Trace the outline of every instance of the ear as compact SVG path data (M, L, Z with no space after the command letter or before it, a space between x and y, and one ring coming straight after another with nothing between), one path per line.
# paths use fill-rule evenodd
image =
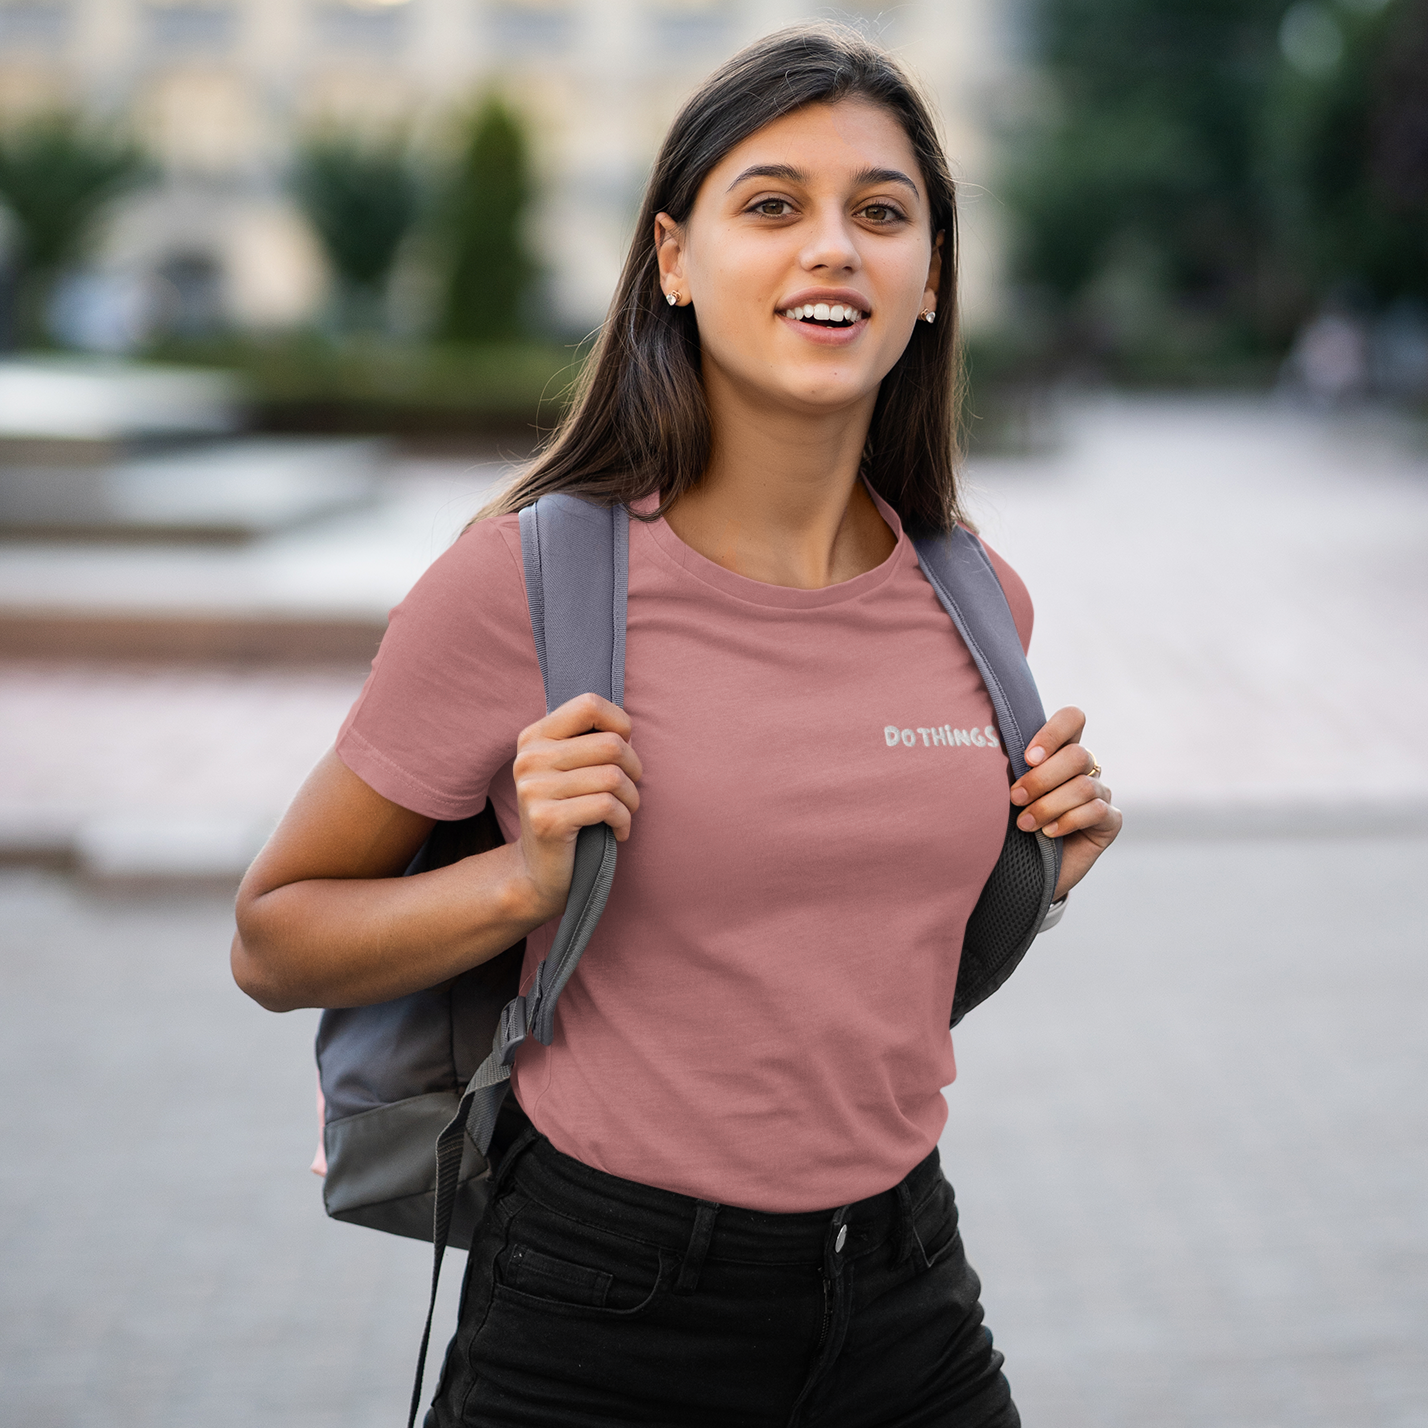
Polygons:
M923 303L924 308L936 309L936 301L942 274L944 239L945 234L939 231L935 236L924 294Z
M691 299L685 284L684 259L681 229L667 213L661 212L656 216L653 234L662 289L667 296L672 293L677 294L679 305L686 305Z

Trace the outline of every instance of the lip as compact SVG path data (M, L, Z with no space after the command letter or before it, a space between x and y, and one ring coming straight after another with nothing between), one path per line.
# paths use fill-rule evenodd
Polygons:
M872 312L872 305L864 295L852 289L828 288L810 288L795 293L777 303L776 312L783 312L793 307L811 303L825 302L831 304L840 303L846 306L851 305L859 311L867 313Z
M824 328L805 323L798 319L781 316L788 309L810 303L840 303L865 313L871 313L872 305L864 295L851 289L829 288L810 288L795 293L777 304L775 315L801 338L816 345L831 346L848 345L859 338L868 321L866 316L845 328Z

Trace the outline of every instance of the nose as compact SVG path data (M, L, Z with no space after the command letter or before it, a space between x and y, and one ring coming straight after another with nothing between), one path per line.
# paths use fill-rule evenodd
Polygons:
M800 255L801 264L808 272L851 272L861 268L861 259L849 222L840 205L830 204L818 208L813 217L813 224Z

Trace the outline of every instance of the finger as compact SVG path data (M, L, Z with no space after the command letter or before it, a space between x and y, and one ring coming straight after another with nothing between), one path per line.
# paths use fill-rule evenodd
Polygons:
M639 807L640 797L637 788L621 768L614 765L600 765L565 771L547 771L531 775L520 783L520 794L528 805L538 802L559 802L600 793L611 793L633 811Z
M1017 826L1026 832L1046 827L1049 823L1077 807L1099 799L1100 792L1096 782L1085 775L1081 775L1057 787L1025 809L1017 818Z
M1074 808L1043 827L1042 831L1049 837L1064 838L1074 833L1081 833L1104 849L1118 835L1123 821L1121 812L1105 799L1098 798Z
M542 843L560 842L572 840L583 827L606 823L614 830L619 841L623 841L628 837L632 816L630 808L614 794L601 792L567 799L542 801L529 807L527 814L531 831Z
M1067 743L1078 741L1085 726L1085 715L1079 708L1068 706L1055 712L1033 737L1025 752L1024 756L1028 764L1035 767Z
M588 693L574 697L524 730L518 738L518 746L539 739L563 739L585 734L592 730L610 731L628 740L631 730L630 721L624 710L599 695Z
M1061 784L1087 772L1094 766L1090 752L1080 745L1073 743L1059 749L1037 768L1026 773L1011 786L1011 799L1014 804L1029 804Z
M569 770L582 767L607 764L618 766L635 782L642 776L642 765L632 746L618 733L603 731L584 734L565 739L545 739L530 743L517 755L521 765L527 769ZM517 768L517 776L521 776L522 768Z

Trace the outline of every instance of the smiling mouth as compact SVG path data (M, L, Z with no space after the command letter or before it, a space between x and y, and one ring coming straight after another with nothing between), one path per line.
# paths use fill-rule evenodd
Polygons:
M779 316L824 328L846 328L867 317L867 313L845 304L808 303L780 311Z

